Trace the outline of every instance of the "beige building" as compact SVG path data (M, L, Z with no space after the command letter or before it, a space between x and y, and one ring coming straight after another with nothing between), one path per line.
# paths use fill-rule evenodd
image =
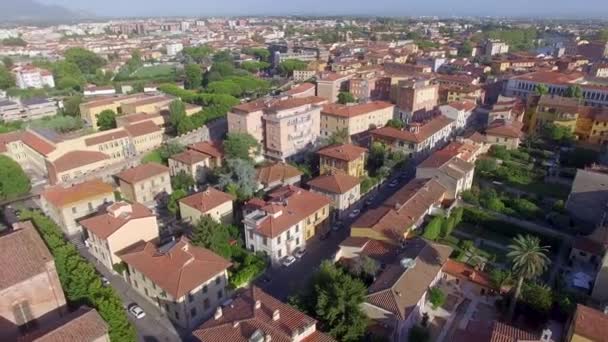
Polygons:
M58 276L53 258L48 249L31 222L22 222L14 225L13 230L6 234L0 236L0 297L0 341L17 341L22 332L31 330L39 326L53 322L66 313L66 302Z
M221 223L230 224L233 222L233 202L236 198L232 195L218 190L209 186L206 190L181 199L179 201L180 212L182 220L195 224L200 220L202 216L208 216Z
M121 114L126 115L138 113L155 113L159 112L164 109L169 107L169 105L175 98L170 96L162 95L156 96L145 96L137 99L133 101L126 102L121 105Z
M317 152L320 157L320 174L322 175L336 171L340 171L354 177L361 177L366 175L365 166L365 162L367 151L365 148L350 144L343 144L326 147Z
M475 165L460 158L458 150L444 149L435 152L416 167L416 178L428 179L431 178L436 180L447 189L445 199L456 199L461 192L471 188L473 181Z
M247 133L254 137L263 147L264 145L264 124L262 118L264 113L263 110L270 104L269 100L263 99L258 100L234 106L227 114L228 128L228 133Z
M488 144L504 146L508 149L517 149L523 136L521 122L515 121L511 122L504 120L496 120L488 126L485 132L486 141Z
M190 330L210 317L219 305L228 298L228 274L227 269L232 265L229 261L207 249L192 245L187 239L183 238L158 247L156 241L150 242L141 241L120 252L121 260L128 265L128 272L125 276L133 289L157 307L173 322L186 330Z
M331 207L337 212L337 217L342 217L346 210L356 203L360 198L360 179L341 172L333 172L333 173L322 175L309 181L308 184L312 192L319 193L331 199L332 201Z
M168 161L171 176L175 176L181 172L184 172L192 177L197 182L201 184L205 182L208 174L214 169L222 166L223 152L222 148L219 143L209 142L200 142L189 146L188 146L184 152L171 156Z
M393 118L395 105L385 102L379 101L369 102L370 103L349 105L331 104L325 105L321 112L321 137L330 137L335 133L342 131L346 131L349 136L361 133L371 129L382 127Z
M153 205L159 196L170 195L172 191L169 168L163 165L155 163L147 163L135 167L122 172L116 175L123 198L131 202L135 202L142 203L146 205Z
M101 206L111 203L114 199L113 187L110 185L99 180L92 180L69 187L58 185L46 188L41 194L40 198L42 211L62 228L63 232L69 237L82 233L82 230L77 220L98 211Z
M344 75L339 74L335 73L324 73L317 81L317 96L325 99L331 103L337 102L339 93L342 91L348 91L348 82L353 76L352 74Z
M110 270L113 270L113 265L122 262L116 254L121 250L141 240L145 241L149 241L158 237L159 233L159 228L154 213L139 203L130 204L125 202L117 202L100 211L98 215L90 217L80 221L81 225L85 231L87 238L85 242L91 254L95 257L106 267Z
M87 102L80 104L80 111L82 119L90 126L96 129L97 127L97 117L103 110L111 110L118 114L122 114L121 105L147 97L145 94L138 93L140 94L125 95L109 97L97 98Z
M407 122L414 118L415 120L417 112L424 113L431 110L438 105L439 97L439 85L432 83L427 79L417 79L413 80L404 80L398 81L396 86L394 86L391 92L391 99L396 104L398 115L397 115L402 121Z
M303 83L294 87L289 90L282 93L281 95L290 97L291 98L300 98L314 96L316 95L316 85L312 83ZM294 73L295 75L295 70Z

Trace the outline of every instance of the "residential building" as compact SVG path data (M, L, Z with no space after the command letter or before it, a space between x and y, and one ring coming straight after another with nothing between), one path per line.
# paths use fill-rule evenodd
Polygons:
M567 329L564 341L569 342L596 342L605 341L608 334L608 317L604 312L581 304L577 304L576 309Z
M211 187L209 187L205 190L183 198L179 200L180 215L183 220L190 223L195 224L200 220L202 216L208 216L218 222L229 224L233 223L233 203L236 199L233 195L223 192Z
M453 341L458 342L476 341L485 342L503 341L508 342L516 342L520 341L533 342L556 342L557 340L552 338L554 332L548 328L541 331L532 331L514 326L506 323L495 320L489 320L483 316L479 318L469 320L465 327L456 330L453 337Z
M522 129L523 125L520 121L495 120L485 129L485 135L487 143L494 145L504 146L509 150L518 148L523 136Z
M423 114L435 108L439 102L439 85L433 83L427 79L409 79L399 81L392 92L391 98L396 105L396 110L395 117L407 123L416 118L419 113Z
M221 147L218 143L212 142L200 142L188 146L185 151L171 156L168 160L169 167L171 176L175 176L181 172L184 172L192 177L197 183L201 184L205 183L207 177L211 171L222 166L223 152Z
M53 257L31 222L22 222L14 224L12 231L0 236L0 259L2 263L0 270L0 316L2 320L0 327L0 340L7 341L17 341L21 333L52 322L58 319L67 312L66 302L57 272Z
M406 242L402 253L378 275L368 289L368 293L362 306L362 310L369 317L372 326L385 327L390 333L387 338L392 341L403 341L407 339L410 328L421 322L426 311L430 310L430 305L427 301L427 293L430 288L434 287L442 277L442 269L452 251L452 247L428 242L420 237Z
M379 207L368 210L351 225L351 236L388 242L394 244L398 244L405 240L410 231L419 228L428 214L444 212L443 202L447 189L436 180L432 179L422 179L418 178L409 182L390 197Z
M329 230L330 199L322 195L304 190L294 186L285 186L270 193L267 201L256 199L249 201L246 205L243 213L245 230L245 243L248 249L255 252L262 252L268 255L273 265L278 265L285 256L292 255L297 248L305 249L305 242L319 232Z
M444 143L452 136L455 125L455 121L442 115L439 115L423 123L413 123L403 129L399 129L391 127L384 127L370 131L373 141L378 141L387 145L393 150L401 151L411 158L427 155L433 151L436 147L440 146Z
M32 332L24 336L18 341L46 342L50 342L68 340L83 342L110 342L109 331L109 326L95 309L88 308L84 306L64 315L59 319L47 324L39 326Z
M282 93L282 95L287 96L293 98L303 98L317 95L316 94L316 85L312 83L306 83L302 83L294 87L289 90ZM296 71L294 71L294 80L295 76ZM314 72L313 75L314 77Z
M5 122L13 121L17 120L21 120L22 114L20 103L6 99L0 97L0 119Z
M308 182L311 191L322 194L332 200L331 208L335 211L337 217L343 217L347 210L360 199L360 178L337 171L314 178Z
M128 271L126 277L134 290L153 304L176 325L189 331L197 326L210 317L219 305L228 298L228 268L232 265L229 261L207 249L194 245L183 237L160 246L157 241L141 241L121 251L119 257L127 266Z
M307 69L305 70L294 70L293 73L293 80L296 82L303 82L309 80L317 75L317 70L312 69L312 70ZM309 96L313 96L316 94L311 94L313 95L309 95Z
M477 267L473 267L468 264L452 259L448 259L445 263L442 269L443 274L440 281L444 285L456 288L468 298L479 296L493 296L501 293L501 289L495 287L490 274L481 270Z
M469 85L465 86L459 85L448 85L444 86L439 86L439 103L446 103L457 102L466 100L471 101L475 103L482 103L485 97L485 91L481 86L477 85Z
M235 106L227 113L228 129L228 133L248 133L256 139L260 145L265 146L264 139L265 138L263 117L265 108L270 105L271 101L263 99L252 101L252 102L245 103Z
M458 131L463 131L469 126L473 114L473 110L476 108L476 104L470 101L464 100L465 101L452 102L447 105L442 106L441 105L439 109L442 115L455 121L454 129Z
M163 110L168 110L170 103L176 99L174 97L165 95L153 95L151 96L147 96L140 98L121 104L121 114L149 113L157 113ZM186 113L187 115L191 115L194 113L188 113L188 111ZM199 107L197 111L201 109Z
M339 132L345 131L350 136L364 132L374 128L383 127L387 122L393 118L394 110L395 106L387 102L377 101L360 104L351 104L347 105L333 104L324 105L321 114L321 137L329 137Z
M599 145L606 145L608 142L608 112L604 112L595 116L593 119L592 124L591 131L588 138L588 142Z
M30 99L24 99L20 100L22 108L21 115L19 119L13 118L9 118L9 121L13 119L18 120L33 120L56 115L58 111L58 107L55 101L44 98L32 98Z
M593 166L585 169L578 169L572 185L571 190L566 202L566 209L569 215L577 225L583 227L587 230L592 230L600 227L605 219L608 201L608 168L597 166ZM596 241L604 244L604 237Z
M45 214L61 227L64 234L69 237L75 236L81 234L82 230L78 222L79 219L96 212L103 206L113 202L114 198L113 188L112 186L98 179L74 185L70 187L59 185L52 186L44 189L40 196L41 208Z
M52 72L47 70L32 66L31 64L26 66L20 67L13 69L15 76L15 82L18 88L22 89L35 88L40 89L45 87L54 88L55 86L54 78Z
M83 94L85 97L90 96L111 96L116 95L116 89L113 85L107 86L102 86L88 85L84 90Z
M259 185L259 188L266 192L276 188L288 185L294 185L298 186L301 180L303 173L297 168L289 164L282 162L276 162L256 167L256 178Z
M91 254L101 262L107 269L112 270L114 265L121 262L117 252L141 240L145 241L149 241L159 236L159 229L155 214L143 205L138 203L117 202L99 211L97 215L86 218L80 221L87 238L85 242Z
M147 163L131 168L116 175L123 198L132 202L142 203L148 205L153 204L161 196L166 196L172 193L169 168L163 165L155 163Z
M528 124L528 132L533 132L537 134L541 133L547 124L554 124L554 125L567 128L571 133L575 133L577 125L579 109L580 104L578 100L574 98L570 98L553 95L541 95L538 104L532 114Z
M326 147L317 151L320 159L320 174L322 175L336 171L340 171L354 177L361 177L366 175L365 166L365 162L368 149L350 144L342 144L340 145L334 145Z
M183 50L183 44L181 43L169 43L171 44L166 44L165 49L166 47L166 52L168 56L176 56L177 54Z
M437 180L446 190L445 199L457 199L460 193L471 188L473 181L474 172L475 168L475 164L466 161L457 156L460 154L458 150L450 149L443 149L435 152L416 167L416 178L426 179L431 178Z
M234 342L265 341L277 341L296 342L300 341L321 342L336 342L333 338L320 332L316 327L316 320L271 296L254 285L249 288L243 289L236 295L231 305L217 309L213 317L204 323L192 333L196 341L205 342L224 340Z
M485 49L485 54L489 57L497 55L504 54L508 53L509 49L509 45L505 43L498 40L489 40L486 42Z
M339 93L342 91L348 91L348 81L354 76L350 74L343 75L335 73L323 73L317 80L317 96L326 99L329 103L333 103L337 102Z

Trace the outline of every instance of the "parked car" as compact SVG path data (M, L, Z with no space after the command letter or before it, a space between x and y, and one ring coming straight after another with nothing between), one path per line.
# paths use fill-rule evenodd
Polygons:
M294 251L293 255L298 259L300 259L306 254L306 250L302 248L298 248Z
M295 263L296 259L292 256L286 256L281 260L281 264L286 267L288 267Z
M329 238L331 230L330 232L328 229L328 231L321 233L319 237L320 240L325 240Z
M404 172L402 172L399 177L400 179L404 180L408 178L408 173Z
M375 195L371 196L365 201L365 203L367 206L371 206L374 202L376 197Z
M101 277L101 281L103 286L108 286L110 285L110 281L105 277Z
M140 306L135 303L134 303L130 305L129 304L128 310L132 315L138 319L141 319L146 316L145 312L143 310Z
M396 178L395 180L391 181L388 186L391 188L394 188L398 186L399 182Z
M355 209L349 213L349 217L351 218L355 218L359 216L361 212L360 211L359 209Z

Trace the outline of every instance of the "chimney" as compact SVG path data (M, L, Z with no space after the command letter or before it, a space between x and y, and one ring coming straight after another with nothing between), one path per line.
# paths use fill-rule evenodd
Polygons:
M122 215L128 215L132 213L132 206L129 204L125 202L120 202L112 204L108 207L107 208L107 213L113 217L116 218Z
M214 315L214 319L217 320L221 318L223 314L222 309L219 305L216 310Z
M273 321L278 321L280 318L280 313L278 309L277 309L273 311Z
M261 302L260 300L256 300L255 303L255 309L260 309L261 307Z
M420 130L420 124L416 123L412 123L408 128L409 132L416 134L418 134Z

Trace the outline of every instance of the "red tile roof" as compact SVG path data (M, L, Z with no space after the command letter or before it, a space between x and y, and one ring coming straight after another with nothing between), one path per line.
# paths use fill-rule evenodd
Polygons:
M189 165L193 165L203 161L210 158L210 156L206 154L201 153L197 151L188 149L183 152L174 155L169 158L184 164Z
M51 162L54 166L56 174L57 173L68 171L77 168L109 159L109 156L101 152L95 151L74 151L68 152Z
M603 342L608 341L608 315L607 315L600 311L584 305L578 304L572 320L571 326L573 333L590 340L591 341L601 341Z
M348 118L367 114L376 111L394 107L394 105L388 102L378 101L374 101L363 104L348 105L334 104L328 104L323 106L322 113L324 115L330 115L344 117Z
M213 141L205 141L189 145L188 145L187 149L193 150L210 156L219 159L223 158L224 152L223 147L221 142Z
M427 122L419 126L419 130L417 133L404 129L402 130L387 126L371 131L372 136L376 136L380 138L405 141L417 143L421 143L442 129L454 122L455 121L442 115L440 115Z
M129 136L128 132L123 129L122 129L108 133L99 135L89 138L85 139L85 145L87 146L91 146L101 144L118 139L124 138Z
M148 120L138 123L132 124L125 126L125 130L129 133L129 135L133 137L137 137L154 133L162 132L162 129L155 124L152 120Z
M113 187L99 179L95 179L74 185L70 187L65 187L61 185L58 185L46 188L41 194L47 201L56 207L61 208L67 205L99 196L113 193Z
M6 133L0 134L0 153L2 153L7 152L7 144L13 142L21 140L22 132L10 132Z
M23 143L42 155L47 156L56 149L52 144L51 144L34 134L28 131L21 133L21 140Z
M340 145L335 145L329 146L319 150L317 153L322 156L328 157L345 161L353 161L363 156L367 152L366 148L361 147L351 144L344 144Z
M316 85L311 83L303 83L283 93L285 95L286 95L290 96L299 94L310 90L316 88Z
M349 191L354 188L361 183L360 179L356 177L346 174L342 172L335 172L335 173L323 175L315 178L308 182L308 185L311 187L319 190L336 194L343 194Z
M476 108L476 104L474 102L470 101L463 100L463 101L452 102L447 105L460 111L464 111L469 112Z
M284 110L287 110L307 105L311 105L314 104L319 105L323 104L327 102L327 100L323 98L315 96L308 96L310 97L295 98L291 98L275 102L269 107L265 109L265 112L276 112Z
M550 71L539 71L513 77L512 79L542 83L553 84L569 84L575 81L583 78L583 74L578 72L566 73Z
M283 162L279 162L267 165L256 168L256 173L257 181L263 185L267 186L276 182L283 182L286 180L297 177L302 176L303 173L300 170L293 166Z
M108 334L109 328L108 324L104 321L96 310L84 307L81 308L62 317L52 325L50 329L45 329L37 331L18 340L20 342L32 341L33 342L70 342L74 341L85 342L94 342Z
M102 239L106 239L111 235L120 229L126 224L133 220L150 217L155 217L154 213L144 206L138 203L129 204L125 202L118 202L111 205L99 214L99 215L83 219L79 221L80 225L86 229L92 232L98 237Z
M469 281L481 286L491 289L497 290L493 285L490 276L486 273L482 271L477 270L469 265L449 258L443 267L443 272L444 272L458 278Z
M497 136L511 138L515 139L516 138L521 138L523 134L521 130L522 126L520 122L513 122L509 123L499 119L491 123L486 129L486 135Z
M120 173L115 176L123 181L127 183L133 184L146 179L165 173L169 173L169 168L163 165L156 163L146 163L127 170Z
M193 245L187 239L183 237L167 250L160 250L154 242L147 242L141 241L119 252L119 257L126 263L137 270L177 300L181 298L197 287L211 280L220 273L226 270L232 265L229 261L207 249Z
M223 192L211 187L209 187L203 191L181 199L179 202L197 210L202 213L205 213L227 202L232 202L236 199L233 195Z
M572 248L580 250L599 257L603 257L606 249L602 244L596 241L586 237L579 236L574 239Z

